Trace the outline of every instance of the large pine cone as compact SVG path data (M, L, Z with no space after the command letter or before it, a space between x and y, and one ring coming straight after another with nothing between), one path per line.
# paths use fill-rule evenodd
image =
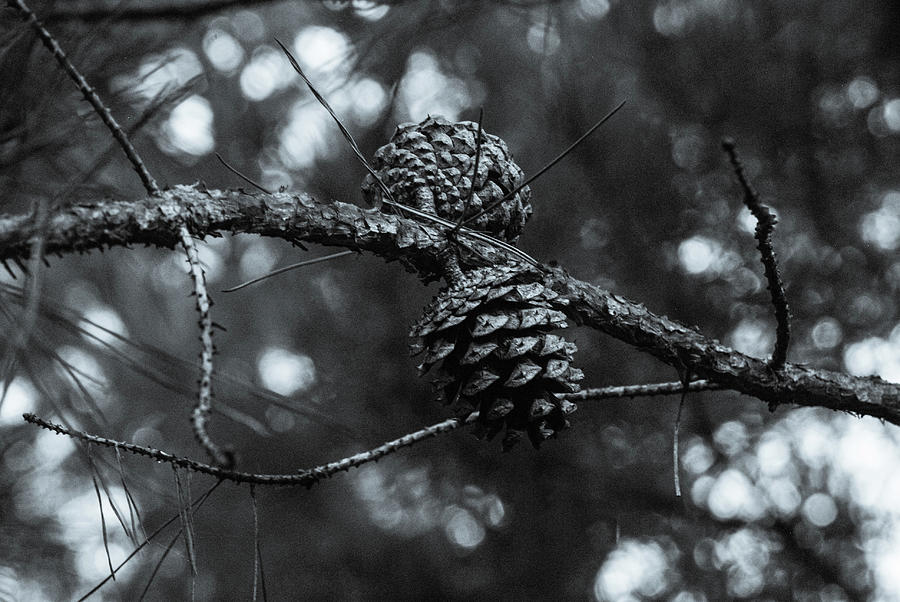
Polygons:
M565 314L552 308L551 301L559 296L542 283L538 272L511 263L470 270L435 298L410 334L418 340L411 347L413 354L425 353L420 370L426 373L437 361L441 363L435 384L442 399L467 411L479 410L480 433L490 438L506 428L503 446L507 450L526 432L535 447L569 425L566 416L576 408L559 394L578 391L583 372L570 366L576 345L548 331L566 327Z
M420 123L400 124L387 146L383 146L376 152L372 166L397 201L455 222L464 214L469 217L503 198L524 182L524 173L514 161L504 140L483 131L474 193L467 204L475 162L478 125L469 121L452 123L441 117L429 117ZM525 187L514 196L472 222L469 226L510 242L517 239L532 211L529 188ZM380 205L383 193L370 174L362 185L364 196L373 204Z

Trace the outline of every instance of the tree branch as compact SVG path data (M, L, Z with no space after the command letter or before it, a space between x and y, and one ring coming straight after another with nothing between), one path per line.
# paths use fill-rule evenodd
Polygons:
M434 225L344 203L319 203L308 195L278 193L266 195L236 190L207 190L194 186L177 186L156 196L133 202L103 201L88 205L71 206L51 216L46 227L46 253L82 252L117 245L146 244L171 248L179 242L179 225L186 224L194 236L218 235L222 232L251 233L370 252L389 260L398 260L427 279L435 277L439 270L443 236ZM669 365L685 367L694 375L775 405L787 403L823 407L877 417L900 425L900 386L875 377L859 377L787 363L777 374L762 360L744 355L666 317L653 314L643 306L574 278L561 269L542 265L545 283L559 293L560 308L574 321L602 331L656 357ZM36 230L27 216L0 216L0 261L27 259ZM477 250L490 259L507 262L507 257L493 245L485 244Z

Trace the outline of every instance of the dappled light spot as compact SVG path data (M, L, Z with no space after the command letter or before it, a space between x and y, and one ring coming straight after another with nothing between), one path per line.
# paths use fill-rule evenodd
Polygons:
M15 567L0 564L0 599L4 600L39 601L51 600L52 598L43 588L41 584L34 580L27 578L24 574L18 573Z
M718 257L722 251L721 246L717 241L701 236L694 236L681 242L678 248L678 259L683 269L690 274L700 274L712 269Z
M316 369L313 361L309 356L278 347L268 347L260 354L256 364L260 380L263 386L281 395L288 396L308 389L316 382Z
M738 351L747 355L758 358L766 358L772 351L775 340L775 334L770 326L766 322L752 318L745 318L739 322L735 328L728 334L728 340L732 347Z
M273 431L277 433L284 433L293 429L296 424L296 413L284 408L274 405L269 405L265 411L266 425Z
M811 332L812 341L814 346L821 350L829 350L834 348L841 343L843 336L842 328L839 322L833 318L826 316L817 321Z
M89 485L83 490L69 493L56 510L55 516L58 527L58 539L68 547L74 555L75 565L78 575L83 581L93 583L109 574L109 567L104 546L100 506L94 489ZM127 554L125 547L128 543L127 537L121 528L113 528L114 524L118 527L113 509L110 505L110 498L120 511L128 507L124 491L120 486L108 485L109 498L105 493L101 496L106 523L109 551L114 566L118 565ZM132 563L116 574L117 579L127 580L137 572L138 566ZM124 516L128 516L126 510Z
M579 16L585 19L600 19L606 16L610 9L610 0L578 0L578 12Z
M236 70L243 61L245 53L243 48L239 42L227 32L217 29L210 29L203 37L203 49L208 59L216 70L226 73L230 73Z
M807 498L803 505L803 516L811 523L816 526L821 528L826 527L832 523L837 517L837 508L832 497L824 493L816 493Z
M674 36L682 34L688 25L690 16L690 10L683 2L660 2L655 8L653 14L653 24L656 31L665 36Z
M773 511L779 516L787 518L794 516L802 500L802 497L794 482L787 478L778 478L774 479L761 479L758 485L765 493Z
M239 268L242 280L254 278L267 273L272 270L279 259L281 254L272 242L264 238L260 237L252 240L241 253L239 261Z
M389 11L391 7L389 4L372 0L352 0L351 4L355 15L369 21L377 21L384 17Z
M354 480L356 494L365 504L371 521L379 528L407 537L413 537L437 527L443 508L433 489L429 468L421 466L407 468L396 471L383 464L368 464L360 468Z
M388 99L387 91L381 83L371 78L362 78L346 86L350 98L349 107L352 117L358 124L366 126L371 125L380 117L386 106Z
M870 108L867 114L867 125L870 133L877 137L885 137L895 132L888 124L888 114L887 109L889 103L875 105Z
M206 279L208 283L213 283L217 281L221 278L223 272L225 261L225 257L228 253L230 245L227 238L210 238L205 242L197 245L198 255L200 262L205 274Z
M32 453L33 453L35 460L39 461L42 470L49 471L57 467L71 455L76 449L75 443L71 438L58 435L55 433L42 429L35 437Z
M451 121L457 121L463 110L481 101L479 95L474 94L471 86L461 79L444 74L434 54L429 51L418 51L411 54L407 62L406 71L401 81L398 96L400 104L408 118L413 121L420 121L429 115L440 115Z
M758 222L758 220L746 206L742 206L738 213L737 220L738 227L743 231L750 234L755 234L755 230Z
M242 70L239 80L242 93L248 99L252 101L261 101L266 99L275 92L288 86L296 76L292 70L289 62L281 50L268 45L263 45L254 49L251 58Z
M371 522L381 529L405 537L413 537L433 530L442 530L448 542L460 553L466 553L478 547L487 536L487 528L497 529L506 523L506 507L497 495L483 492L480 488L472 485L463 486L446 480L435 480L429 466L410 466L408 461L399 460L389 465L382 463L365 465L356 472L353 482L356 495L365 506Z
M596 600L601 601L634 600L636 596L654 598L662 594L669 586L670 560L661 546L655 542L642 542L631 539L624 539L608 556L596 575L593 589Z
M151 426L143 426L136 429L131 435L129 440L139 445L160 448L164 447L167 440L159 430Z
M862 376L877 375L892 382L900 382L900 341L900 337L892 337L888 340L878 337L869 337L845 347L843 354L844 365L849 373L856 376Z
M535 22L529 29L526 35L526 40L529 48L534 52L544 56L548 56L553 54L558 50L560 43L560 37L556 28L546 22Z
M198 95L191 95L174 107L164 125L158 141L161 149L170 154L182 154L198 156L211 152L215 145L212 128L214 115L209 101Z
M885 125L892 133L896 133L900 132L900 98L895 98L885 103L883 111Z
M476 519L468 510L455 506L451 506L445 511L444 530L448 540L462 551L471 551L480 545L485 537L485 530L481 522Z
M114 92L127 92L135 96L142 104L150 101L165 92L173 92L178 88L186 84L195 77L203 73L203 67L195 52L183 47L175 47L161 54L147 55L134 74L117 76L112 79L111 87Z
M83 387L86 391L99 406L104 407L108 405L111 400L107 395L108 383L105 372L96 358L91 354L79 348L71 346L62 346L55 351L64 365L56 364L56 370L63 378L71 380L78 390ZM89 406L81 409L89 410Z
M793 456L789 443L783 435L774 432L770 433L766 433L757 445L756 450L756 454L762 474L773 477L781 474L789 468Z
M877 210L864 214L860 221L860 230L863 240L876 246L885 251L893 251L900 247L900 192L892 190L883 195L881 206Z
M854 108L844 89L833 86L824 86L821 90L819 94L816 107L819 115L827 126L838 128L845 126L849 123L852 116L852 111Z
M319 105L306 102L298 102L292 107L287 125L280 131L278 155L281 161L287 168L297 170L312 167L319 158L327 158L335 152L335 131L331 119L326 110Z
M855 109L864 109L872 105L878 98L879 94L879 90L874 81L867 77L863 76L859 76L852 80L847 86L846 93L849 100Z
M713 450L699 437L692 437L685 449L681 459L681 463L688 472L699 475L705 472L713 464L714 460Z
M726 567L728 593L732 596L740 598L750 598L759 594L765 585L765 570L770 561L771 553L774 549L773 543L764 536L748 528L744 528L723 537L715 544L715 560L718 567Z
M0 403L0 426L23 424L22 414L36 412L38 407L39 395L36 389L28 379L21 377L16 377L9 384L8 389L5 382L0 381L0 395L5 387L5 395Z
M230 19L231 24L237 36L245 41L252 42L258 41L264 37L266 33L266 25L256 12L249 10L238 10Z
M316 86L323 91L326 86L346 76L351 66L349 59L353 50L353 45L344 33L329 27L315 25L306 27L299 31L293 40L293 49L297 60L311 78Z
M733 0L661 0L654 9L653 16L653 24L657 32L665 36L677 36L684 35L690 32L696 24L713 19L724 22L732 21L741 11Z
M128 330L120 316L112 307L101 304L94 304L82 311L83 318L79 323L79 327L84 331L81 335L86 341L98 345L122 345L121 339L115 336L128 338Z
M680 168L691 171L695 170L701 167L706 158L708 145L706 131L696 123L684 126L670 128L669 136L671 141L671 155L674 162Z
M758 519L764 515L766 509L759 493L745 474L738 470L729 468L722 472L716 479L709 492L707 503L709 509L718 519L728 520L737 518L750 521Z
M487 525L493 528L497 528L503 526L507 523L507 514L505 505L501 499L496 494L487 494L483 499L481 506L481 510L485 521Z

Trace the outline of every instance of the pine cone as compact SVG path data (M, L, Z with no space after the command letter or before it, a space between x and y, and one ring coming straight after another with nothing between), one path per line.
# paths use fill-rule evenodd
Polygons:
M429 117L417 124L400 124L389 143L376 152L372 166L397 201L455 222L463 215L471 216L501 199L524 181L524 173L514 162L504 140L483 131L474 193L468 202L477 149L476 138L479 126L471 121L452 123L441 117ZM525 187L512 197L471 223L470 227L511 242L516 241L532 211L529 188ZM364 196L373 204L380 205L382 192L370 174L362 185Z
M542 283L539 272L512 263L468 270L462 278L440 292L410 333L418 341L411 346L413 356L425 352L420 370L424 373L441 361L435 384L442 399L466 411L479 410L479 434L492 438L505 427L504 449L509 449L526 432L535 447L569 425L566 416L576 408L559 394L578 391L583 372L570 366L576 346L549 331L566 327L565 315L551 306L558 295Z

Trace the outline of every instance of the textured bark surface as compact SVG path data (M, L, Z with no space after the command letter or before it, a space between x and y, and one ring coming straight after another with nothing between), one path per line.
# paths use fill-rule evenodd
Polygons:
M432 225L344 203L320 203L306 194L254 194L239 190L208 190L195 186L176 186L159 197L133 201L106 201L70 207L50 217L46 231L45 249L48 254L81 252L108 247L144 244L171 248L179 243L179 227L185 223L193 235L201 237L227 232L250 233L371 252L389 261L399 260L426 279L438 274L445 237ZM876 377L858 377L791 364L776 372L764 361L744 355L702 335L699 331L653 313L641 305L569 276L563 269L543 266L544 284L560 294L558 308L574 321L597 329L649 353L672 366L775 405L786 403L824 407L878 417L900 425L900 387ZM0 261L28 258L35 231L30 216L0 216ZM476 241L467 242L487 258L505 262L502 252Z

